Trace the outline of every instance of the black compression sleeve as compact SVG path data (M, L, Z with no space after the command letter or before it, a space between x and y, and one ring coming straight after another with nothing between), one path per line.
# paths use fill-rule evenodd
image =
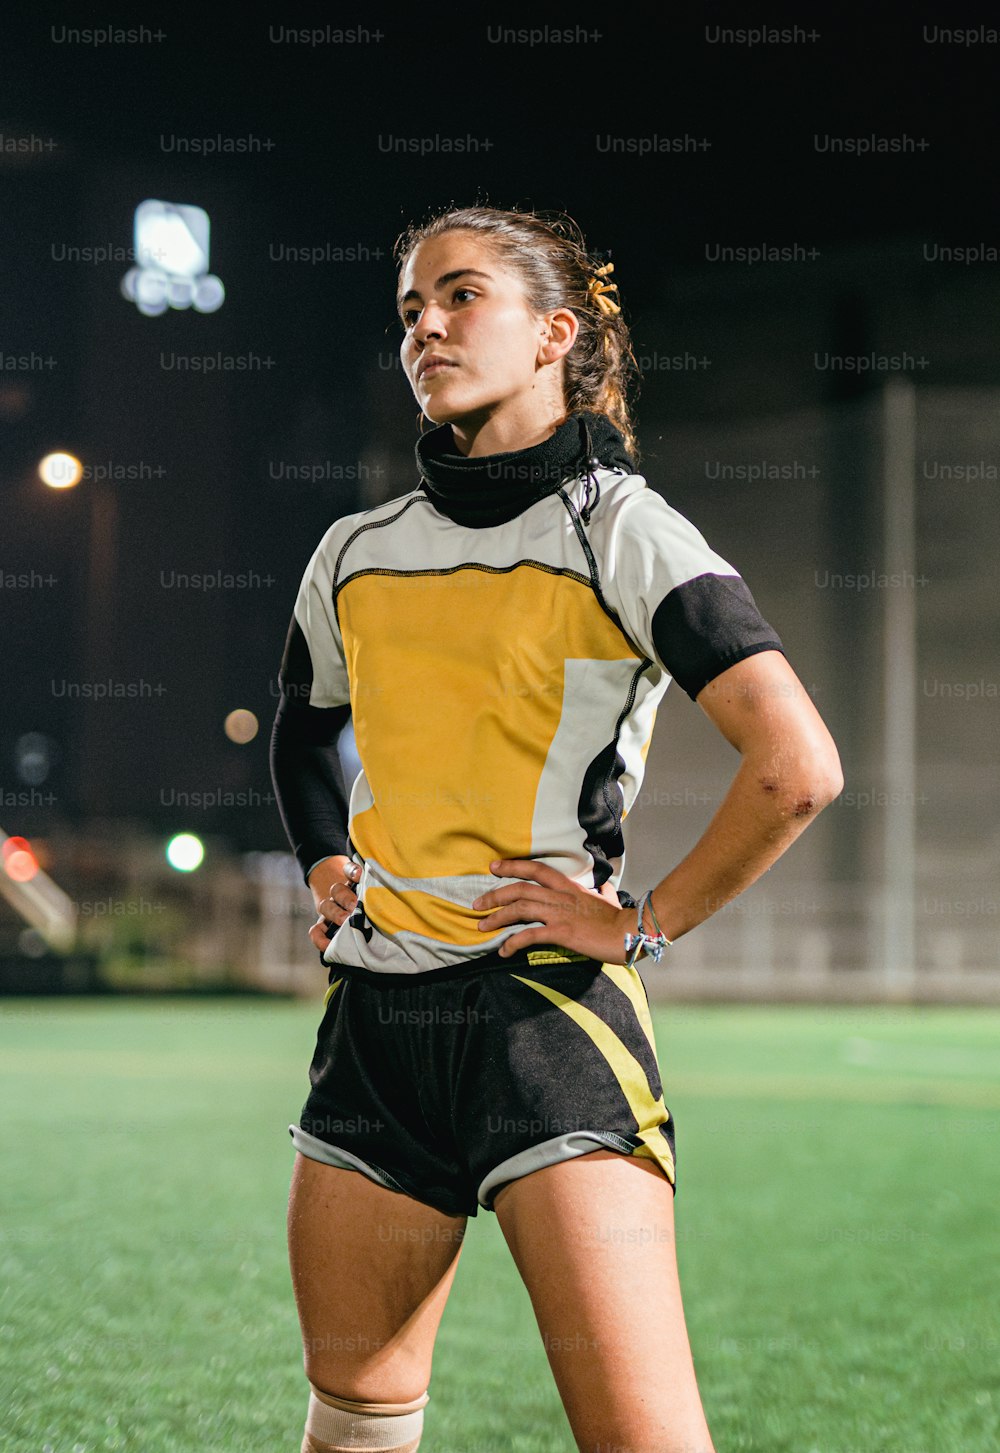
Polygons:
M270 742L270 770L282 823L304 877L319 858L348 852L348 797L336 742L350 715L350 704L329 708L319 708L297 702L282 694L275 717Z

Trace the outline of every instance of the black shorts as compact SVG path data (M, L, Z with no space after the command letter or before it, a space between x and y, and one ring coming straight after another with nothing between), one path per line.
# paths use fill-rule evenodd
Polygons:
M638 970L548 951L531 950L446 979L373 982L383 976L352 973L333 965L309 1076L312 1087L297 1125L288 1126L296 1148L311 1159L360 1172L382 1186L409 1195L449 1215L477 1216L479 1205L490 1212L500 1187L536 1169L603 1148L654 1162L676 1189L673 1121L663 1099L647 995Z

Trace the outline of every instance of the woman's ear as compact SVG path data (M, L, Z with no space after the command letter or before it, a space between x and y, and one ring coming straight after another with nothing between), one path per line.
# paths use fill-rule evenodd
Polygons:
M538 354L538 361L543 364L553 363L566 355L573 346L579 331L579 321L572 309L562 308L545 315L541 341Z

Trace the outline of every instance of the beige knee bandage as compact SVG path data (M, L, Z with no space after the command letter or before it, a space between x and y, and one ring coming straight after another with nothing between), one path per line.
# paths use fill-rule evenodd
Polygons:
M429 1400L427 1391L413 1401L402 1403L376 1403L345 1399L322 1390L311 1384L311 1393L301 1453L417 1453L422 1434L423 1409Z

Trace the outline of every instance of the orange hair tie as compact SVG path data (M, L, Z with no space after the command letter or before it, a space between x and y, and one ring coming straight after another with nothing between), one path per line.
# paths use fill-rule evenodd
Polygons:
M606 295L611 291L618 292L618 285L613 282L603 282L599 280L614 270L614 264L609 262L596 269L588 282L588 295L601 311L607 315L617 314L621 311L618 303Z

